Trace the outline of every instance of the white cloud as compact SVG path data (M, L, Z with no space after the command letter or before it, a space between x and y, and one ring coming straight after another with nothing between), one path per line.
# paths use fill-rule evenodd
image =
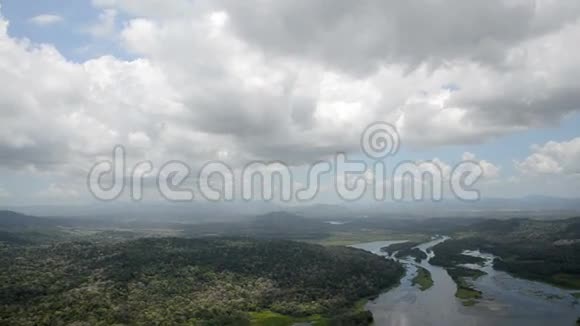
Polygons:
M543 145L534 145L531 149L533 153L522 161L516 161L515 165L518 170L525 174L580 174L580 137L561 142L550 141Z
M91 36L99 38L110 37L115 36L116 29L117 15L117 11L113 9L105 9L99 14L98 19L96 23L89 27L88 31Z
M429 58L415 58L414 70L409 70L404 56L396 57L398 51L382 44L383 36L370 37L369 45L379 47L368 53L361 47L341 44L344 38L332 39L332 35L342 35L337 26L313 19L304 35L300 34L303 24L278 25L270 20L279 15L316 15L326 18L315 4L302 6L266 4L261 12L273 16L264 20L271 23L271 28L245 30L255 17L257 25L264 22L234 3L228 2L218 10L203 2L196 3L199 8L181 16L158 17L142 6L150 18L131 19L122 33L122 39L127 49L163 67L184 97L202 127L235 133L249 129L266 132L263 122L267 122L278 134L268 135L270 140L287 139L303 144L302 134L310 133L306 139L333 139L349 148L356 146L344 132L358 131L370 121L385 120L397 123L407 145L434 146L450 144L480 143L508 133L556 123L567 113L577 110L579 81L568 77L570 71L579 70L580 60L570 54L575 52L569 40L580 36L580 25L576 20L580 12L577 7L545 3L537 8L526 7L521 12L502 1L495 1L490 5L483 5L483 11L461 6L450 9L465 10L477 20L488 19L476 16L495 13L506 19L505 24L515 18L521 19L521 31L511 36L491 25L469 33L474 40L497 39L496 63L487 62L473 45L458 44L462 50L458 57L451 51L441 50L443 64L432 65ZM371 32L373 22L387 22L386 16L394 14L377 5L376 10L353 11L358 15L367 14L377 20L360 19L361 25L352 26L353 39ZM329 37L323 42L312 42L313 49L293 49L303 43L291 41L317 37L316 29L330 29L320 37ZM374 55L394 59L381 65L371 64L375 69L356 67L357 62L365 65L376 61ZM277 33L275 28L284 28L282 34L266 39L278 44L262 44L261 33ZM332 59L342 55L352 55L352 68ZM117 1L120 11L130 5L129 13L136 12L132 1ZM227 13L227 19L220 19L220 33L215 32L216 13ZM225 110L236 124L223 123ZM387 36L399 30L373 29ZM413 35L418 43L425 44L422 34ZM413 17L429 21L441 23L433 17ZM449 83L458 85L454 90L443 89ZM355 73L360 68L366 71L363 75ZM211 109L197 109L211 104ZM216 101L218 96L229 100ZM469 42L458 37L457 42Z
M129 143L137 147L144 148L148 148L151 144L151 140L148 135L144 132L139 132L129 133L128 138Z
M108 55L79 63L68 61L53 46L33 44L8 36L6 20L0 20L0 104L0 117L4 123L0 133L0 165L14 168L31 167L36 171L49 171L81 179L92 162L108 156L115 144L125 145L131 160L148 159L159 162L176 158L195 164L225 157L235 165L251 159L284 160L294 165L321 159L338 151L359 152L359 135L370 122L387 121L397 125L404 146L427 147L484 142L509 133L558 123L566 114L578 111L580 100L580 61L575 40L580 38L580 5L574 2L540 1L534 7L525 2L494 0L472 6L458 0L451 4L437 2L421 5L392 1L350 2L240 2L228 1L92 0L101 12L98 23L88 30L95 37L112 37L137 59L126 61ZM549 159L532 158L521 163L523 168L538 161L539 169L574 170L557 156L540 153ZM501 169L486 160L478 160L489 178L497 178Z
M10 192L9 192L5 189L1 187L0 188L0 200L10 198L11 196Z
M44 199L57 200L72 200L77 199L81 196L78 191L67 186L59 184L50 184L48 188L38 193L37 192L37 197Z
M42 14L33 17L29 19L29 22L39 26L46 26L55 24L60 23L64 21L63 17L58 15L52 14Z
M93 5L99 8L103 8L107 9L114 8L121 10L133 16L144 17L148 17L160 19L174 18L179 17L185 17L189 15L201 6L203 1L181 0L173 0L169 2L161 0L92 0Z
M477 163L482 168L483 172L483 177L486 179L494 179L499 177L501 168L490 162L485 160L476 159L476 155L470 152L465 152L462 156L462 161L472 161Z

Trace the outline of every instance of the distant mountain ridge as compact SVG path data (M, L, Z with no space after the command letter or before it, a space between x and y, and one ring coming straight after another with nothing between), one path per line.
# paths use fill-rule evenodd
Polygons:
M267 202L261 201L217 203L196 202L184 204L172 203L98 203L85 205L57 206L29 206L15 207L5 206L0 209L14 211L30 216L46 216L106 219L125 222L140 221L175 223L201 223L249 220L256 216L276 212L283 211L307 218L336 219L349 219L381 214L388 214L395 217L446 217L453 216L470 217L486 215L487 212L495 214L504 214L508 217L540 216L544 212L562 213L569 216L580 215L580 198L565 198L534 195L520 198L499 198L485 197L485 192L481 201L469 202L453 199L445 199L440 202L424 201L395 202L391 201L363 201L331 204L309 203L297 205L280 205L275 202Z
M19 213L12 211L8 211L4 210L0 212L0 227L21 227L25 226L25 227L38 225L39 226L45 226L50 225L53 221L46 219L27 215Z

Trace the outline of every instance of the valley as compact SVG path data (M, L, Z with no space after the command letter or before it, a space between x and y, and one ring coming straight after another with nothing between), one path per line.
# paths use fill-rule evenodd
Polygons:
M553 318L569 325L580 316L578 297L579 228L578 218L546 220L524 219L399 219L380 216L363 219L344 219L336 223L327 223L327 219L306 217L282 212L268 214L234 222L191 224L106 223L83 220L27 216L4 211L0 215L0 323L14 325L53 324L103 325L114 324L263 325L402 325L407 321L440 325L476 323L480 325L539 325Z

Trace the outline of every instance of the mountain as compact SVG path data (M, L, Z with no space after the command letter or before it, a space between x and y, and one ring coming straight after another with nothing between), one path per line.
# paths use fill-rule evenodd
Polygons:
M174 203L161 201L163 202L102 202L83 205L49 205L6 207L0 209L11 210L34 216L48 216L85 219L96 219L113 221L125 223L132 222L193 223L224 222L238 221L245 218L280 210L274 203L258 201L252 202L208 202Z
M52 220L31 216L19 213L12 211L0 211L0 228L11 228L34 227L44 227L54 225L54 221Z
M336 219L351 218L356 217L357 213L352 211L351 208L344 206L340 205L320 204L316 204L312 205L307 205L291 207L284 208L288 211L301 216L312 218L331 218Z

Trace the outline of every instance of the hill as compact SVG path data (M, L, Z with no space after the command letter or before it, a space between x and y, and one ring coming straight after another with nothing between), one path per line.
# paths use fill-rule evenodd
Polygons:
M176 238L150 238L105 245L86 242L62 243L48 246L0 248L0 324L18 325L61 324L90 325L135 324L242 325L247 325L264 316L285 316L286 320L314 320L347 325L366 325L369 321L369 313L352 309L360 299L379 294L384 289L397 283L404 270L399 264L357 249L342 247L328 247L282 240L252 240L241 238L192 239Z
M228 236L236 236L277 239L286 239L303 240L323 238L329 236L332 226L319 220L307 218L295 214L284 212L273 212L266 214L260 215L243 222L225 223L212 223L182 226L186 235L196 237L211 235Z
M22 214L12 211L8 211L4 210L0 212L0 228L18 228L25 227L42 226L46 226L51 225L51 221L41 218Z

